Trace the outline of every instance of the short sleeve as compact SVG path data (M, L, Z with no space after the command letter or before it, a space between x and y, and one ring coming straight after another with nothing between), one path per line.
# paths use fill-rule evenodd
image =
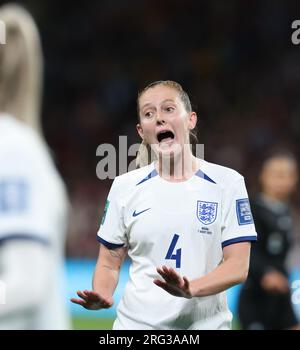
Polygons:
M245 241L257 241L257 236L247 192L243 177L234 182L229 188L225 189L223 198L222 209L222 248L229 245Z
M14 151L4 152L0 153L0 243L6 240L15 239L24 239L35 240L49 245L49 228L52 224L48 209L47 198L44 194L47 186L44 180L42 166L37 164L39 160L26 151L18 150L18 152Z
M108 248L113 249L125 246L127 245L126 231L124 223L123 207L121 201L121 190L118 178L116 178L113 183L106 201L103 215L100 227L97 234L97 240Z

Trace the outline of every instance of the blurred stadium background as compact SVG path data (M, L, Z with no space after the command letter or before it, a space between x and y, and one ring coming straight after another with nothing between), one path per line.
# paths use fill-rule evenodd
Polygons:
M189 93L199 116L199 141L205 145L205 159L234 168L244 175L250 192L256 188L257 165L263 152L270 147L277 145L289 147L300 160L300 64L300 47L291 43L291 23L300 17L300 1L256 0L248 1L230 0L226 1L160 0L129 0L71 1L29 0L15 1L25 5L35 17L41 33L45 59L45 77L43 115L43 125L46 138L53 152L57 165L68 187L72 210L66 253L66 301L70 307L76 328L110 328L115 314L115 309L98 312L88 312L68 302L69 297L74 296L77 289L90 288L93 269L98 251L98 244L95 237L111 181L96 179L96 166L100 159L96 155L97 146L103 143L110 143L118 147L118 135L128 135L129 145L140 141L135 131L137 90L154 80L171 79L180 82ZM289 261L292 279L300 279L300 190L294 195L294 206L296 222L295 242ZM116 296L117 301L123 290L128 272L128 262L124 267ZM229 291L229 304L235 313L238 288Z

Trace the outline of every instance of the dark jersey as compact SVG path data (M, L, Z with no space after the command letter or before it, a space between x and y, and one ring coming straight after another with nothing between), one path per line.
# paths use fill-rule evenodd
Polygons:
M252 245L251 254L250 266L247 284L250 284L254 286L259 283L263 275L268 271L272 269L275 269L287 275L287 272L285 264L287 255L292 242L292 234L293 224L291 214L287 204L280 202L274 202L261 195L259 195L251 201L251 207L258 237L258 241Z
M243 329L284 329L297 325L297 320L291 302L291 298L290 293L278 294L272 294L262 289L261 284L261 280L264 274L271 270L276 270L281 272L287 276L286 261L287 254L292 243L292 234L293 224L288 204L272 202L262 195L259 195L251 201L251 207L258 237L257 243L252 244L250 265L248 277L240 293L238 309L240 323Z

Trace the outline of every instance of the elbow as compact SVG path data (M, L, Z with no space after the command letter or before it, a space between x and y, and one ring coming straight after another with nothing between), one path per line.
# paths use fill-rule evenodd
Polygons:
M241 266L238 270L236 276L236 283L234 284L240 284L245 282L248 276L249 267L248 263L247 266Z
M248 268L247 270L241 271L241 272L238 279L237 284L240 284L245 282L248 276Z
M247 262L236 259L232 260L232 266L231 271L235 273L232 273L232 279L233 285L240 284L245 282L248 276L249 267L249 263Z

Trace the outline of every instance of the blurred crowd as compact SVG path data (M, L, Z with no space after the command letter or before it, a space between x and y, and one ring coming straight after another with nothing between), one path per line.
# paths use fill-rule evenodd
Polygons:
M96 154L97 146L103 143L112 143L118 150L118 135L128 135L128 145L139 142L135 127L137 121L136 100L138 90L154 80L171 79L182 84L190 96L199 119L198 128L199 142L205 145L205 159L234 168L244 175L249 189L254 191L257 181L257 166L263 153L275 145L289 148L300 159L300 135L298 86L300 86L300 48L291 43L292 21L300 18L300 7L297 1L245 1L139 0L124 1L114 0L64 2L30 0L23 2L36 18L41 34L46 64L44 93L43 122L45 136L55 156L56 163L68 187L72 210L67 250L68 256L96 258L98 250L96 235L111 181L97 179L96 166L100 159ZM300 264L299 258L300 234L300 222L296 230L296 245L291 257L291 265ZM300 203L300 193L296 192L294 198L295 218L299 217Z

